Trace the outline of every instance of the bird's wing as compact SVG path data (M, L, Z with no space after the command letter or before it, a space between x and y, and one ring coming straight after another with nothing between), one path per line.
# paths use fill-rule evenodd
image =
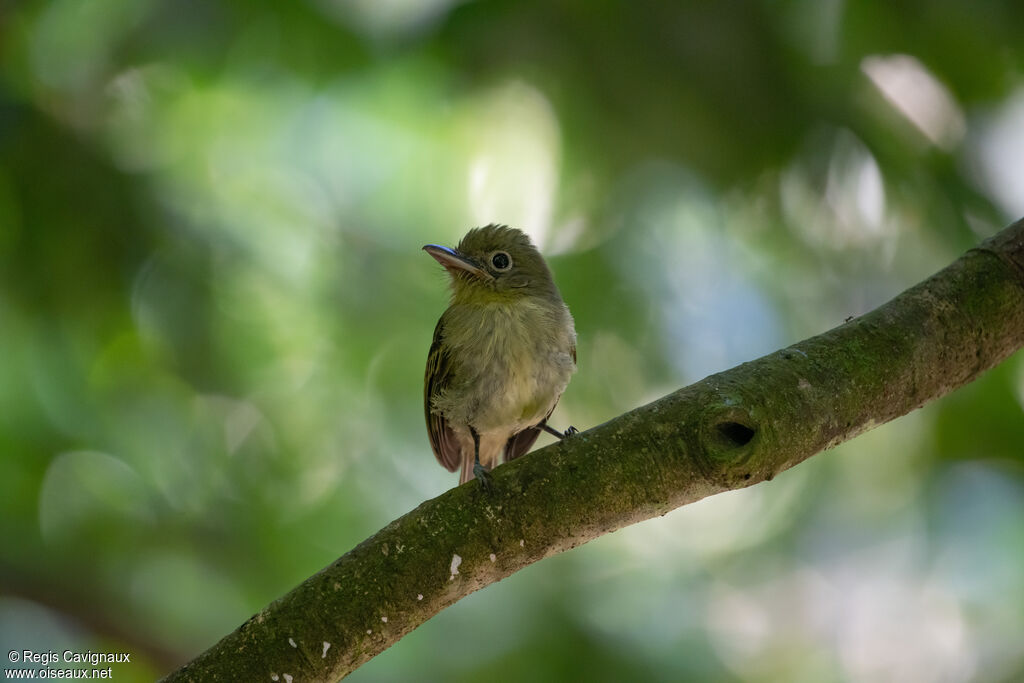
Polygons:
M553 412L558 401L557 398L548 415L535 426L525 429L510 437L506 444L505 451L505 462L509 461L521 456L528 452L535 442ZM577 362L576 345L574 344L571 350L571 354L574 364Z
M528 452L538 438L547 419L547 417L535 426L527 428L515 434L507 440L505 450L505 462L510 461Z
M454 471L461 465L461 451L458 439L444 417L432 411L433 400L449 385L452 377L452 367L450 355L443 350L441 342L443 330L444 317L442 316L435 329L426 365L424 395L425 413L427 429L432 449L439 463L450 471Z

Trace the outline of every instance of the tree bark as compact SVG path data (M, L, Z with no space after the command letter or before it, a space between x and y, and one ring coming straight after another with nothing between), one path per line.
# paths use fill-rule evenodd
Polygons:
M968 252L945 269L869 313L812 338L705 379L601 425L495 469L490 493L473 481L442 494L396 520L248 620L165 681L337 681L452 603L537 561L605 534L717 493L760 483L820 452L915 409L971 381L1024 346L1024 218Z

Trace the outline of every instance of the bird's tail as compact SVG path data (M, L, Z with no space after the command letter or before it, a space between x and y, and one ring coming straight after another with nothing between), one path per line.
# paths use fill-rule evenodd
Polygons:
M473 471L475 460L471 453L468 457L463 456L462 461L462 465L459 482L461 484L475 478Z

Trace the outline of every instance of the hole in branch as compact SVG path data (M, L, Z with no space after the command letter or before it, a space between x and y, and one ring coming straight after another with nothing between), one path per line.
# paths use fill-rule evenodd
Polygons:
M720 434L726 439L735 447L740 447L749 443L755 434L755 430L741 423L729 421L718 424L717 428Z

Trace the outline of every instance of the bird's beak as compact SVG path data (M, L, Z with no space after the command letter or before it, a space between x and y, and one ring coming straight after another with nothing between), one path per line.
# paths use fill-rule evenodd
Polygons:
M449 271L454 275L460 270L486 281L490 281L494 279L492 275L471 260L463 256L457 251L448 247L428 243L423 249Z

